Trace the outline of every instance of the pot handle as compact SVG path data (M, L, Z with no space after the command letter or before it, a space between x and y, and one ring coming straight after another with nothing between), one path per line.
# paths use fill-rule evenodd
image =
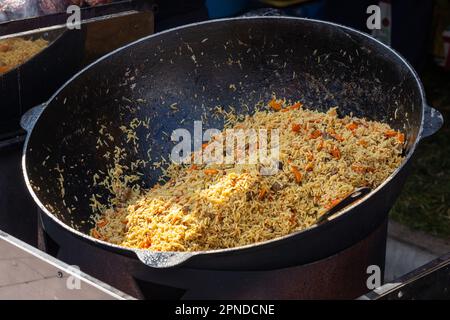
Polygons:
M442 115L439 111L432 107L426 104L424 106L424 124L422 133L421 138L422 139L432 135L438 131L442 126L444 122L443 116Z
M137 256L141 262L150 267L157 268L169 268L179 266L187 261L191 258L196 255L196 253L190 252L158 252L146 250L134 250Z
M46 105L46 103L42 103L42 104L36 106L30 109L22 115L20 122L20 126L26 131L29 133L33 128L39 117L44 109Z
M360 187L355 190L351 193L349 194L343 199L328 211L321 216L317 221L316 224L320 224L330 220L336 217L337 213L338 213L345 208L360 199L361 199L372 191L372 189L368 187Z

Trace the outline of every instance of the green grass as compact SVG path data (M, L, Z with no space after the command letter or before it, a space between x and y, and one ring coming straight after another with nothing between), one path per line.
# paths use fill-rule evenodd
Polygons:
M414 229L421 230L435 236L450 239L450 72L445 72L433 66L429 66L422 76L429 103L443 114L445 123L439 132L431 137L425 139L420 143L410 176L400 197L391 212L391 218Z

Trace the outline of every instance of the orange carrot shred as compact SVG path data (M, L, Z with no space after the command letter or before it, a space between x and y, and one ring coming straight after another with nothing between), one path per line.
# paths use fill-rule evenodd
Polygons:
M108 220L104 219L100 219L97 223L97 226L101 228L102 228L108 224Z
M399 142L403 144L405 141L405 135L401 133L400 134L399 132L397 137Z
M95 229L92 229L91 233L94 238L98 239L102 239L102 237L99 232Z
M324 145L324 141L322 140L321 139L317 147L317 151L321 151L323 149Z
M151 245L151 239L148 235L144 241L140 243L139 247L142 249L146 249L150 247Z
M274 98L269 102L269 106L273 109L277 111L281 110L282 106L282 103L278 101Z
M331 134L332 137L341 142L343 142L345 140L341 135L337 134Z
M334 146L331 151L331 155L335 158L338 159L340 159L341 155L340 151L338 147Z
M0 66L0 73L7 73L5 72L9 71L9 67L7 66Z
M204 172L206 175L213 175L218 173L219 171L215 169L205 169Z
M322 136L322 132L319 130L315 130L310 134L310 138L313 139L315 139L321 136Z
M294 104L283 109L282 112L285 112L293 110L298 110L302 105L302 103L298 102L296 103L294 103Z
M397 132L394 130L389 130L385 132L385 136L389 138L397 136Z
M329 202L325 207L328 209L331 209L337 205L341 202L341 199L337 198L338 199L334 199Z
M331 155L337 159L340 159L341 157L341 152L338 147L334 146L331 150Z
M302 174L301 174L296 166L292 166L291 169L294 175L296 182L299 183L302 181Z
M260 190L258 198L260 199L258 200L263 200L267 192L268 191L264 188Z
M293 125L292 123L292 131L295 132L299 132L301 129L301 125L299 124L294 123Z
M346 126L347 130L348 129L352 131L358 128L358 124L354 122L351 123Z
M194 164L187 170L190 172L198 169L198 166L195 164Z
M365 147L369 144L368 143L366 140L362 139L358 141L358 144Z

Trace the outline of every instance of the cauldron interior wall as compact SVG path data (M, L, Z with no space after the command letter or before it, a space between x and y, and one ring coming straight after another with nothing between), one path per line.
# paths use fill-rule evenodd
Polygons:
M29 138L26 163L29 180L40 201L62 221L83 232L87 232L91 225L91 196L98 193L100 202L105 202L110 193L94 182L94 175L99 174L99 182L105 177L101 175L114 167L114 153L117 147L125 149L127 154L119 162L125 164L141 159L148 161L147 165L125 170L142 174L142 186L154 185L161 173L160 169L152 167L152 163L168 157L174 144L170 139L171 130L182 127L192 131L193 121L202 119L204 129L223 126L223 120L214 116L214 106L235 106L238 113L245 114L252 110L255 104L268 101L272 95L302 101L306 107L323 111L337 105L341 114L348 114L386 122L407 133L407 151L416 140L421 120L421 96L412 73L395 54L380 49L381 45L347 29L305 20L264 18L222 21L209 25L196 25L151 37L113 54L87 69L61 90L44 111ZM136 144L128 140L123 126L129 128L134 118L142 122L135 130L138 139Z

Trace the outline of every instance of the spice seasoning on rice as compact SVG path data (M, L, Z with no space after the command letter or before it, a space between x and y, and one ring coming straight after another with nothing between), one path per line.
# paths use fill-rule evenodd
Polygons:
M11 39L0 40L0 75L9 71L22 64L48 46L48 41L42 39L32 40L28 40L21 38L11 38Z

